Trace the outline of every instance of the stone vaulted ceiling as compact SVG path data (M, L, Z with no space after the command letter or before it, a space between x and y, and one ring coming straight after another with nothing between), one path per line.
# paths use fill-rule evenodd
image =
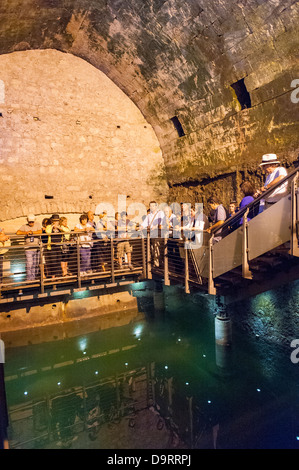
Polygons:
M155 131L162 149L168 183L172 185L195 181L199 182L215 176L228 174L245 169L254 172L263 153L276 151L284 162L291 162L298 158L298 127L299 105L291 101L292 82L299 77L299 2L291 0L20 0L2 0L0 6L0 54L31 49L55 49L81 57L102 71L120 87L138 107ZM230 86L238 82L237 88Z

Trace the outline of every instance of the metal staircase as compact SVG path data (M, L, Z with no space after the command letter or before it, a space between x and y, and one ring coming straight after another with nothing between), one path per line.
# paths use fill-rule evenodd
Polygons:
M253 202L241 210L222 225L222 238L218 243L213 243L213 238L203 237L203 245L196 249L186 249L188 245L180 240L175 242L185 247L186 255L180 259L185 269L181 269L181 276L171 270L171 251L168 247L167 259L168 273L163 276L169 281L182 281L183 277L187 293L191 284L212 295L226 296L228 302L241 299L270 289L299 278L298 218L299 210L298 176L299 170L295 169L282 180L270 189L266 191ZM259 207L261 199L265 199L279 186L286 182L288 183L288 192L286 196L259 214ZM161 258L160 268L152 267L152 275L162 275L165 264ZM248 221L247 214L257 214ZM231 232L231 226L239 227ZM174 243L174 240L169 239L168 243Z

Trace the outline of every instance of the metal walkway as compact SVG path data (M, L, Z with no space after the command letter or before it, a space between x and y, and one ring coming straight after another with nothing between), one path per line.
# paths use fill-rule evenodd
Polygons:
M11 236L12 244L3 255L3 279L0 292L0 303L52 298L59 295L71 295L75 292L90 291L129 284L139 280L154 279L162 281L166 285L175 284L184 285L186 294L193 289L213 295L225 296L228 302L246 298L295 280L299 278L298 217L298 176L299 170L295 169L283 180L223 224L221 241L213 244L213 236L201 232L197 234L201 239L201 247L194 248L191 242L183 237L179 239L169 237L152 239L140 235L129 239L132 249L132 267L118 265L117 252L118 243L124 239L93 240L91 259L92 264L90 272L82 274L81 267L80 249L82 245L79 232L72 232L71 241L67 258L69 275L62 276L60 263L55 262L54 251L50 257L43 236L37 236L38 244L37 248L39 263L35 281L29 281L26 272L26 247L23 236ZM260 200L266 197L284 182L288 182L288 194L277 203L258 214ZM63 248L63 243L52 243L52 247L59 251ZM248 213L252 218L248 222Z
M299 234L298 219L299 209L298 176L299 170L295 169L281 181L225 222L222 227L222 238L218 243L213 243L213 237L203 234L202 247L194 249L187 241L177 240L160 241L160 253L159 266L153 264L151 268L151 276L163 276L165 284L172 282L184 283L186 292L190 292L192 287L210 294L226 297L227 303L249 297L299 279L299 255L298 240ZM288 183L287 195L277 202L259 214L260 201L268 196L283 183Z
M28 255L23 236L10 235L11 241L11 246L7 247L7 252L3 255L3 279L0 292L0 304L8 304L16 302L50 300L57 296L70 295L80 292L107 289L132 283L137 280L146 278L146 241L141 238L129 239L132 247L132 268L126 263L120 266L117 260L117 245L124 239L97 239L92 241L91 254L91 269L87 272L82 272L80 249L85 242L80 241L80 233L71 231L71 241L68 246L67 258L67 275L63 276L61 265L61 253L65 248L65 243L51 241L52 253L47 252L47 243L48 235L36 235L37 242L36 251L38 262L35 279L28 281L27 263L26 257Z

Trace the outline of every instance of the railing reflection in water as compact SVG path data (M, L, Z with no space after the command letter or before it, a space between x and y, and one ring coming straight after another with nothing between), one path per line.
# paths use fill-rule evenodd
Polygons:
M105 379L86 386L79 386L39 400L32 400L27 404L16 405L9 408L9 434L10 448L43 448L56 446L66 448L71 447L79 434L85 432L90 442L96 440L99 432L104 424L111 426L119 424L122 419L127 419L129 427L134 427L137 414L147 407L146 372L145 368L140 368L130 372Z
M155 435L160 447L164 449L213 447L213 436L215 424L210 415L204 412L202 403L195 397L174 386L174 378L163 373L163 365L155 363L150 363L133 370L108 377L88 385L78 386L38 399L34 399L9 407L9 445L11 449L56 448L91 448L95 447L104 448L107 443L109 428L113 431L115 443L118 443L118 432L121 427L123 433L125 428L136 429L137 434L127 431L133 447L142 441L142 435L147 437L143 440L149 443L149 435ZM142 416L145 411L151 414L151 419Z

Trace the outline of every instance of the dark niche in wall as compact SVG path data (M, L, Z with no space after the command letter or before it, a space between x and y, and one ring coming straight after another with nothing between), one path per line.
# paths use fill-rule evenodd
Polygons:
M251 108L251 100L250 95L247 89L244 80L246 79L242 78L236 82L231 85L231 86L234 90L236 94L236 96L241 106L242 111L244 109Z
M175 116L170 119L172 122L174 126L178 133L179 137L181 137L185 136L185 133L181 124L177 116Z

